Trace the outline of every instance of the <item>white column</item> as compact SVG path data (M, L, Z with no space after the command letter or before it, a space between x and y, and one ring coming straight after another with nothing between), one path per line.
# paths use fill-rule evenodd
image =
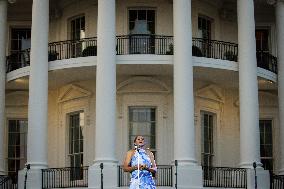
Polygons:
M239 61L239 90L240 112L240 166L243 168L248 168L247 173L247 188L254 188L255 179L254 178L253 162L256 162L257 168L257 183L258 189L268 189L270 184L269 179L269 172L264 170L261 166L260 157L260 144L259 121L259 114L258 91L257 71L256 48L255 31L254 8L254 4L253 0L238 0L238 5L237 9L238 15L238 39L239 47L238 45L239 55L238 54Z
M47 127L48 105L48 44L49 22L49 0L33 0L32 15L31 45L30 66L29 89L29 97L28 120L27 154L27 163L31 165L31 170L30 170L27 184L27 188L41 188L41 169L46 168L47 166Z
M277 49L278 69L278 94L279 108L280 136L280 140L279 145L281 154L280 159L280 174L284 174L284 1L282 1L278 0L277 4L276 5L276 19L277 39Z
M117 187L117 161L115 156L116 138L116 53L115 49L116 45L115 14L115 0L98 0L98 28L97 32L98 46L96 76L96 119L95 150L95 156L94 165L89 170L89 188L100 188L100 163L104 164L103 174L104 172L104 188L113 188Z
M6 53L5 55L6 49L6 39L7 19L7 0L0 0L0 175L4 175L5 173L4 143L4 139L5 109L5 95L6 69L5 64L6 66Z
M178 160L178 188L198 188L202 187L201 167L197 165L195 153L196 153L195 135L194 118L194 106L193 83L193 72L192 49L192 35L191 12L191 0L174 0L173 3L174 37L174 156L175 160Z
M239 90L240 112L240 163L241 167L252 168L253 162L257 162L258 165L261 165L260 160L260 144L259 121L258 87L257 78L256 44L255 35L254 7L253 0L238 0L238 39L239 47L238 45L239 53Z

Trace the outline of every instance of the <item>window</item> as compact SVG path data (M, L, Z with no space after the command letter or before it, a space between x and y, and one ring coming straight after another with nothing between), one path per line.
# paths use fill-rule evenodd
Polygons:
M204 178L207 180L212 178L212 174L209 168L213 166L214 148L213 146L214 140L213 142L214 136L214 129L213 131L214 125L214 117L215 117L213 113L205 112L201 112L201 124L202 152L201 156L202 158L202 166L204 166Z
M155 34L155 11L153 10L129 10L129 30L131 34Z
M10 53L12 54L17 53L22 50L29 48L30 48L31 29L29 28L12 28L11 31L11 44Z
M129 22L130 44L130 53L133 54L154 54L155 52L155 36L150 35L155 33L155 11L153 10L129 10Z
M24 168L27 160L27 131L28 121L26 120L9 120L8 123L8 174L13 178L13 182L17 184L17 177L18 171Z
M70 177L71 177L71 180L81 180L83 177L83 171L81 168L83 165L83 147L84 139L82 129L84 125L84 113L82 112L77 112L69 115L69 149L70 167L75 168L73 169L72 169Z
M31 29L29 28L12 28L11 31L10 51L10 55L8 59L11 64L8 64L7 66L7 70L14 70L19 68L23 66L29 65L30 61L30 59L29 50L31 46Z
M71 40L79 40L85 38L85 16L80 16L75 18L70 21L70 28L71 26L70 34ZM82 50L84 47L81 45L84 43L72 43L72 56L75 57L81 56Z
M210 19L206 17L198 17L198 37L203 39L201 41L194 45L201 49L203 55L207 57L211 57L211 49L208 41L212 40L211 39L211 31L212 19Z
M81 16L71 20L71 39L74 40L78 40L84 38L85 38L85 17L83 16Z
M261 161L263 165L264 169L273 171L273 154L272 129L272 120L261 120L259 121L260 133L260 151Z
M256 39L256 51L259 52L265 52L269 53L269 31L266 29L256 29L255 33Z
M138 135L142 135L145 139L146 146L150 148L150 150L154 153L156 150L156 138L155 140L156 134L156 109L151 107L129 107L129 149L133 148L133 144L134 138Z
M197 37L209 40L211 39L211 19L203 17L198 17L198 32L199 36Z

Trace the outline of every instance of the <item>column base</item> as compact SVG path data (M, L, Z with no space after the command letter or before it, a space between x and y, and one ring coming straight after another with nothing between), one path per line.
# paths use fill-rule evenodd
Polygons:
M5 171L5 167L4 164L5 166L5 161L3 157L4 156L0 156L0 175L5 175L8 173Z
M88 188L93 189L101 189L101 184L102 184L104 189L114 189L118 188L118 162L114 161L101 161L99 162L95 162L93 165L89 167L88 174ZM101 180L101 162L103 164L102 175L103 173L102 183Z
M19 171L18 174L18 188L27 189L42 189L42 170L40 169L32 169L28 170L28 172L26 168L24 169ZM26 187L25 186L25 176L26 172L27 172Z
M256 169L257 183L257 189L269 189L270 187L270 178L269 171L262 168L258 168ZM254 169L247 169L247 187L248 189L253 188L255 188L255 174Z
M182 189L199 189L203 188L202 175L202 167L197 165L187 164L183 164L179 163L177 167L177 188ZM175 175L173 175L174 185L175 186L176 182L175 184L176 180ZM175 173L175 169L173 172Z

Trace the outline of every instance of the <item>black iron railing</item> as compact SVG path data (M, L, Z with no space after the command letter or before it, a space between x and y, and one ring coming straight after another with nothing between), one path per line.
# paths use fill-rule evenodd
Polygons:
M132 35L127 35L117 36L117 54L119 55L134 54L147 54L166 55L172 55L173 53L173 36L154 35L140 34L134 34Z
M203 165L203 186L206 187L213 187L232 188L247 188L247 174L246 169L240 168L217 167L204 167Z
M157 172L155 176L155 180L156 186L167 186L172 187L173 185L173 177L172 179L173 171L173 167L170 165L158 165L157 168ZM118 176L119 174L118 181L118 186L121 187L125 186L129 186L130 180L130 173L126 172L123 171L123 166L118 166Z
M271 174L270 181L270 189L284 189L284 175L277 175Z
M17 180L15 181L14 182L13 178L10 177L5 175L0 175L0 189L17 189Z
M97 54L97 40L96 36L91 38L87 38L76 40L71 40L49 43L49 61L58 60L73 58L91 56L96 56Z
M268 70L272 72L277 73L277 58L267 52L258 51L256 54L257 60L257 66L264 69Z
M117 43L116 47L117 55L138 54L174 55L174 45L173 36L134 34L136 35L125 35L117 36ZM69 40L49 43L48 52L48 60L50 61L74 58L80 57L93 56L97 56L97 40L96 36L91 38L86 38L78 40ZM238 61L238 44L228 42L198 38L192 38L192 55L198 57L202 57L234 61ZM8 72L30 65L30 49L28 49L11 55L7 57L7 72ZM277 58L266 52L257 52L257 66L266 69L275 73L277 73Z
M228 60L233 61L237 61L238 51L238 44L228 42L213 40L206 39L200 38L193 38L192 41L192 52L193 56L201 57L205 57L210 58Z
M68 188L83 187L87 187L88 185L88 167L68 167L64 168L57 168L43 169L42 172L42 187L43 189L56 188Z
M7 73L20 68L25 67L30 65L30 49L25 49L27 50L19 51L18 53L14 53L8 56L7 55L6 62L6 71Z

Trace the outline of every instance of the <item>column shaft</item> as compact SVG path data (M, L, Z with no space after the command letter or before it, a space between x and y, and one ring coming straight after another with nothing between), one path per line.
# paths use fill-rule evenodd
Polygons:
M192 50L192 37L191 14L191 0L173 0L174 34L174 157L176 160L185 161L195 164L196 163L195 150L195 139L194 116L194 108L193 85L193 73Z
M33 0L32 17L31 45L31 55L29 86L29 96L28 127L27 158L27 162L32 165L30 167L45 168L47 165L47 135L48 95L48 42L49 20L49 0Z
M88 184L88 188L94 188L96 189L101 187L100 181L101 169L100 169L103 164L104 184L104 188L110 189L117 188L117 181L118 177L117 170L117 161L115 156L116 138L116 53L115 48L116 44L115 17L115 0L98 0L98 32L97 30L98 48L96 74L96 123L95 146L95 160L93 165L89 169Z
M254 9L254 4L253 0L238 0L238 33L239 55L239 90L240 112L240 165L243 167L252 167L253 162L260 164L260 149L259 116L258 93L257 72L256 49L255 32Z
M278 92L279 112L279 122L280 128L279 126L280 132L280 143L279 141L281 155L280 158L280 174L284 174L284 2L282 1L278 1L276 5L276 25L277 33L277 49L278 69Z
M5 173L4 143L4 138L5 116L5 87L6 71L5 67L6 61L6 53L5 55L6 49L6 39L7 19L7 1L5 0L0 0L0 175Z
M115 0L98 0L98 30L97 34L98 42L97 68L96 75L96 120L95 157L95 161L108 160L115 160L116 127L116 60L116 56L115 47L116 43L115 39Z

